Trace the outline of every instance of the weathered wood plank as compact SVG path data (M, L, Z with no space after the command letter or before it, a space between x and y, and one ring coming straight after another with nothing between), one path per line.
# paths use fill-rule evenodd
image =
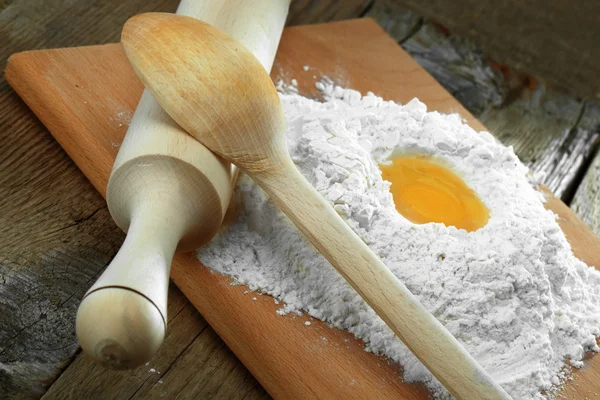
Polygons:
M326 0L292 0L287 21L287 25L294 25L309 24L355 18L363 15L372 4L374 0L346 0L342 1Z
M371 7L364 16L374 19L388 34L398 42L402 43L416 33L423 23L423 18L419 15L389 0L375 0Z
M574 196L571 207L597 235L600 235L600 151L600 140L597 136L595 141L596 149L595 157L589 166ZM596 102L588 102L579 125L583 129L600 133L600 104Z
M584 108L584 103L569 96L555 92L547 92L542 85L533 90L525 88L518 97L501 108L490 108L479 117L500 141L507 145L512 145L522 161L529 166L535 178L548 187L557 196L568 202L572 195L573 185L578 183L575 178L586 165L586 161L593 151L598 132L578 127Z
M12 0L0 0L0 11L1 11L5 8L11 3L14 1Z
M513 66L529 74L540 78L555 86L568 90L576 96L596 97L600 91L600 82L597 78L600 71L600 52L596 51L600 27L598 20L600 13L600 2L590 1L575 3L563 0L533 0L524 2L519 0L460 0L456 1L434 0L425 2L417 0L392 0L396 3L408 7L426 17L441 23L455 33L472 39L494 60Z
M439 27L429 22L425 22L418 31L404 41L402 46L414 58L472 113L476 116L491 107L500 106L504 101L507 95L507 84L501 74L496 73L473 43L460 37L449 36Z
M596 156L585 176L575 195L571 207L597 235L600 235L600 157Z
M101 197L94 192L89 184L38 121L28 116L29 112L2 81L0 85L0 142L4 144L0 151L0 259L0 398L39 396L76 351L77 345L74 333L74 313L83 294L118 248L122 235L112 222Z

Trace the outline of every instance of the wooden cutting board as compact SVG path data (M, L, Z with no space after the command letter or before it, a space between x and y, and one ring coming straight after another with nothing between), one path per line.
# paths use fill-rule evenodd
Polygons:
M401 368L364 351L362 343L347 333L332 329L317 320L305 327L306 317L280 316L275 313L278 307L270 296L249 295L245 286L232 286L228 278L212 273L198 262L193 253L176 255L170 277L272 396L277 398L366 399L426 399L429 393L422 384L405 384L401 379ZM118 44L26 52L13 55L8 61L6 79L51 132L100 193L104 196L112 164L143 89ZM336 82L364 93L371 91L384 98L402 102L418 97L432 110L460 113L474 129L483 130L483 126L411 58L373 20L363 19L335 23L289 28L284 31L272 75L275 81L297 79L299 91L307 96L319 96L314 84L323 76L333 77ZM577 256L589 264L600 266L600 241L580 219L559 200L549 195L548 207L560 215L560 223ZM594 397L600 390L600 356L590 358L563 392L568 398L581 399Z

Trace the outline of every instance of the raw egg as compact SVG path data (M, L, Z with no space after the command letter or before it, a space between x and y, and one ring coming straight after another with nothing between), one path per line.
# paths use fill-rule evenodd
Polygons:
M489 221L489 210L472 189L457 175L441 163L432 158L412 156L394 158L391 165L380 165L383 178L391 183L391 191L397 211L413 223L420 224L435 222L469 231L474 231L484 226Z

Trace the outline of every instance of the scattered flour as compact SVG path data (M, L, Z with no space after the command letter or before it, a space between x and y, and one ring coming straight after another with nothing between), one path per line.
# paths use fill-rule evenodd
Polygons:
M565 359L573 366L580 366L585 351L599 351L595 338L600 336L600 273L575 258L552 213L544 209L542 195L533 189L526 177L527 169L519 162L512 149L501 145L487 132L476 133L456 116L427 112L424 104L415 99L403 106L383 100L371 94L362 97L358 92L340 88L326 82L319 85L328 100L322 103L294 94L280 94L288 122L287 137L289 151L298 168L390 269L450 331L494 378L516 399L536 399L569 377ZM404 366L406 381L424 381L436 397L449 397L447 392L328 263L249 178L242 176L236 190L244 205L239 220L226 228L207 246L199 250L198 255L202 262L259 292L271 294L282 302L281 314L305 312L336 327L348 330L365 342L367 350L384 355ZM452 165L478 194L492 212L487 226L473 233L435 223L417 225L408 221L395 210L388 183L382 180L378 165L405 151L432 154Z

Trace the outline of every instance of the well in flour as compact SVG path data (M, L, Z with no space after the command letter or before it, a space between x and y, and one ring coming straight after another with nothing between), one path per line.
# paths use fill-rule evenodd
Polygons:
M379 166L382 172L382 178L391 184L390 189L397 211L410 221L417 224L436 222L468 231L473 231L479 229L485 225L489 219L489 210L474 191L449 167L445 165L434 157L415 154L405 154L394 158L387 164Z
M512 150L501 145L489 133L472 131L458 116L428 112L424 104L415 99L403 106L371 95L362 96L356 91L321 83L320 87L328 101L316 102L294 93L281 95L288 123L287 136L289 153L302 173L393 272L446 327L493 377L516 399L536 399L563 380L565 360L578 367L586 351L599 351L595 341L600 334L600 273L574 257L569 246L552 213L544 209L542 195L531 187L526 176L527 170L519 161ZM355 292L249 178L242 176L236 189L244 205L239 220L228 226L207 246L199 250L198 255L203 263L256 291L270 294L283 303L279 314L304 312L335 327L348 330L365 342L367 350L384 355L404 366L406 380L424 382L438 398L450 396ZM471 232L438 223L414 224L396 211L388 182L383 180L378 164L387 164L399 152L413 152L435 156L452 166L479 196L490 212L489 221L481 229Z

